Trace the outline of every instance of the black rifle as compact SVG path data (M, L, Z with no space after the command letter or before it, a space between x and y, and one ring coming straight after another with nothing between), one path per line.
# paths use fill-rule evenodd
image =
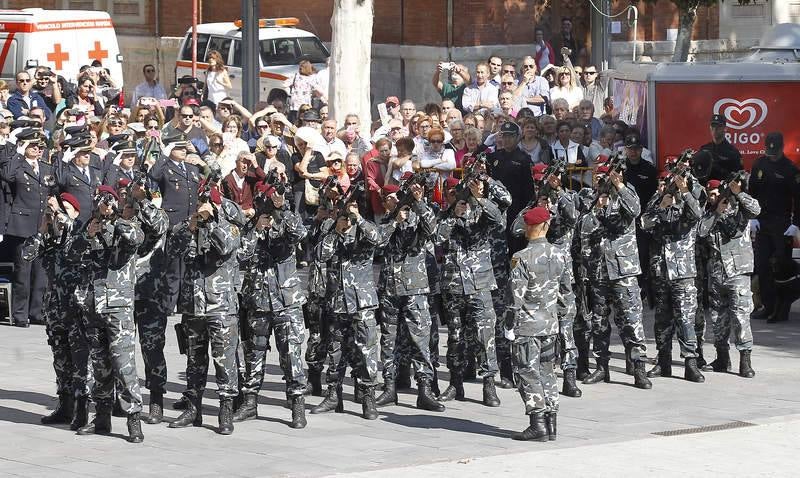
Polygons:
M387 216L390 220L394 220L402 209L411 205L416 201L410 187L414 185L418 185L424 188L427 183L427 174L420 172L416 172L402 184L397 194L398 199L398 203L391 213Z
M567 163L566 158L557 158L543 171L543 183L539 191L539 197L551 197L555 192L550 185L547 179L552 175L558 176L561 179L566 172L567 168Z
M594 208L602 195L611 195L615 188L612 182L608 176L599 176L594 199L589 210L594 209ZM609 177L611 173L623 173L627 168L626 158L619 152L617 152L609 159L608 164L609 169L608 173Z
M720 200L729 200L734 197L734 195L730 188L730 185L735 182L738 182L743 190L748 181L748 176L747 172L742 170L732 174L730 178L726 181L720 184L719 189Z

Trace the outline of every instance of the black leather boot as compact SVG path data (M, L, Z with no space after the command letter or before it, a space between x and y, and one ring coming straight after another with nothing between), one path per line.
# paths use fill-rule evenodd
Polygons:
M642 389L652 389L652 383L647 377L645 366L645 362L642 360L638 360L640 361L635 362L634 375L634 387Z
M128 436L127 440L132 443L141 443L144 439L143 433L141 427L140 414L137 412L131 414L127 416L127 420Z
M230 435L234 432L233 417L233 408L232 399L221 399L218 416L218 425L219 423L218 433L222 435Z
M53 424L68 424L72 421L75 405L71 393L67 392L58 395L58 402L53 412L49 415L41 418L41 423L46 425Z
M102 407L98 407L94 418L92 421L77 431L77 435L108 434L111 432L111 418L112 414L110 409L114 406L108 408Z
M343 406L341 394L341 388L329 385L326 392L325 397L321 403L311 409L310 414L316 414L325 413L336 410L338 414L343 410Z
M698 339L697 347L696 345L697 361L697 365L699 369L703 370L707 363L704 357L703 350L703 344Z
M449 385L444 392L439 395L439 400L443 402L453 400L463 400L465 399L462 376L452 371Z
M487 377L483 379L483 405L490 407L500 407L500 401L496 393L496 391L493 377Z
M418 395L416 405L417 409L439 412L445 411L445 406L436 400L432 394L430 384L426 381L422 381L418 383Z
M557 435L557 412L546 412L545 415L545 425L547 432L549 441L556 441Z
M632 345L625 345L625 356L626 370L626 374L630 375L634 375L635 366L632 360L631 355Z
M567 369L563 371L563 382L562 393L566 396L576 398L582 397L582 391L578 387L576 383L576 373L575 369Z
M577 352L576 369L576 379L581 381L588 377L591 372L590 371L589 356L590 358L589 344L581 334L576 334L575 339Z
M76 431L85 426L88 421L88 402L87 397L83 396L74 400L74 406L73 417L70 426L70 430Z
M202 398L198 398L194 400L190 400L187 396L186 401L186 407L182 413L173 421L167 426L170 428L179 428L191 426L197 427L202 426Z
M398 402L398 398L395 386L395 382L392 380L387 380L384 385L384 389L380 396L376 399L375 404L378 407L386 406L393 403L396 405Z
M150 424L157 424L162 422L163 418L163 394L160 392L151 391L150 397L149 410L148 416L145 421L145 423Z
M357 377L353 377L353 390L354 388L353 399L354 403L362 404L363 400L363 387L359 387L359 381Z
M369 420L374 420L378 418L378 412L376 408L374 392L374 387L363 387L365 388L363 396L362 409L362 418Z
M530 441L545 442L549 440L547 428L546 430L544 413L539 413L529 414L530 426L521 432L512 434L513 440L526 441Z
M702 383L706 380L698 368L696 358L685 358L685 373L684 378L688 381L698 383Z
M395 385L398 391L399 390L411 389L411 372L410 365L402 365L397 367L397 372L395 380Z
M314 396L323 396L321 380L321 371L317 370L313 370L309 369L308 376L308 383L311 387L311 394Z
M582 384L593 384L598 383L602 381L607 383L610 382L610 375L608 361L607 359L603 360L597 358L597 368L587 377L583 380Z
M306 427L307 423L305 416L305 405L304 396L303 395L293 397L292 402L292 420L289 427L296 429L301 429Z
M667 351L660 351L658 354L657 363L646 375L651 378L656 377L672 377L672 361L671 350Z
M499 373L500 379L497 383L497 386L504 389L509 389L514 388L513 367L510 358L501 361L500 365L500 369Z
M175 410L184 410L186 409L189 402L189 401L183 394L180 399L172 404L172 408Z
M751 378L755 376L755 372L752 367L751 362L751 350L744 350L740 352L740 357L739 376L746 378Z
M438 375L437 368L433 366L432 372L433 370L433 377L431 381L431 390L432 394L436 397L440 397L439 396L441 393L438 383Z
M247 393L244 398L244 401L240 407L235 411L232 418L233 422L240 422L257 418L258 417L257 406L257 394Z
M775 310L775 306L770 306L762 305L762 307L755 311L751 313L750 318L752 320L763 320L767 319L774 314Z
M716 347L716 356L715 360L711 362L708 366L703 369L707 371L722 372L731 372L731 364L729 350L727 347Z

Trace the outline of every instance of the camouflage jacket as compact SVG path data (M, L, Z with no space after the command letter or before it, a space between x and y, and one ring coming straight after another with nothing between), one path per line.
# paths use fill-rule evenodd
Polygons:
M55 216L55 224L49 227L45 233L39 232L27 238L23 244L21 256L26 261L32 261L38 258L41 258L51 284L56 280L57 270L59 266L60 258L71 243L73 239L74 226L76 222L64 214L59 214Z
M500 257L503 261L507 261L508 253L508 248L506 230L505 226L507 221L500 223L492 222L489 226L492 254L494 262ZM487 181L488 189L487 197L496 205L504 216L512 202L512 198L510 193L506 187L499 181L489 177Z
M511 263L511 278L506 296L514 300L508 304L505 327L509 329L513 328L516 336L544 336L557 334L559 329L558 320L559 303L563 304L563 299L560 295L559 284L567 270L563 257L546 238L539 238L529 242L524 249L514 254Z
M238 310L238 302L234 286L235 276L238 270L238 265L236 252L240 245L240 229L228 221L225 214L221 214L217 211L216 220L211 220L200 223L194 234L189 228L190 218L174 226L168 249L172 252L183 255L186 259L178 307L180 313L197 316L223 315L236 314Z
M639 199L633 187L627 184L620 190L611 196L607 205L603 208L597 207L587 215L594 218L587 218L586 226L592 236L589 242L593 244L599 241L599 250L602 255L600 260L599 269L601 274L611 280L615 280L640 274L641 270L636 239L636 220L640 213L641 207ZM587 257L591 258L594 254L589 253ZM596 220L597 229L593 229ZM581 235L585 232L578 230ZM590 270L594 267L589 265Z
M444 260L442 271L441 289L458 294L472 294L485 290L493 290L497 288L492 266L490 251L490 228L499 224L504 227L505 223L502 213L494 202L485 198L477 199L470 196L469 203L470 207L462 218L451 215L452 208L441 212L435 237L435 242L443 248Z
M392 296L402 296L428 293L430 291L426 263L426 244L435 231L435 216L431 208L423 201L418 201L413 204L406 221L398 225L396 221L388 219L379 226L381 241L379 245L384 251L384 262L380 273L378 285L379 290Z
M310 298L325 298L327 291L327 261L318 260L316 255L312 255L311 263L309 264L307 289ZM327 228L333 227L333 221L319 221L315 219L308 234L308 243L314 245L320 243L323 236L329 232L328 229L323 229L323 225Z
M137 252L136 269L136 299L156 295L161 289L161 279L166 267L166 256L165 252L166 234L169 228L169 218L165 211L146 199L139 202L139 209L137 217L144 234L144 239Z
M727 210L719 215L715 210L707 211L700 222L698 233L699 238L707 238L710 250L710 258L709 271L721 269L726 278L753 272L753 250L750 238L749 220L757 217L761 211L758 201L746 193L742 192L734 197Z
M321 226L326 232L317 246L317 259L321 261L330 261L327 270L327 297L334 313L353 314L361 310L377 308L378 302L372 265L374 252L381 239L380 233L374 224L360 217L357 223L345 234L339 234L331 224ZM325 221L333 223L333 218Z
M132 307L134 302L135 270L136 251L145 238L138 221L118 218L114 220L102 220L102 230L93 237L89 237L85 228L72 242L69 254L85 264L84 274L75 291L76 302L84 309L100 314L122 307Z
M641 228L652 233L652 244L650 248L650 267L653 277L658 277L674 280L695 277L697 273L695 258L696 228L702 214L700 204L692 192L688 192L675 196L675 202L667 208L660 208L661 195L657 193L651 198L645 211L640 218Z
M551 219L547 234L547 238L550 243L565 247L568 251L567 245L571 244L573 235L578 219L578 210L576 206L577 195L574 191L558 190L558 200L550 206ZM512 234L519 237L524 236L526 229L524 221L524 214L537 205L532 202L525 207L517 216L514 220L511 227Z
M306 237L307 229L303 224L300 216L288 210L274 211L272 226L260 232L253 227L242 237L242 247L237 254L245 272L242 286L243 306L250 310L262 312L277 312L292 307L298 307L306 302L306 295L296 269L295 247Z

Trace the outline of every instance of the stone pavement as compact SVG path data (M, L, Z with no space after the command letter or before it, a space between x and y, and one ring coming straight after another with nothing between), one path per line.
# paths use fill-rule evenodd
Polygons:
M527 426L517 391L497 389L503 406L491 409L481 405L480 383L466 383L467 402L449 402L445 414L415 410L415 391L401 392L400 405L381 409L380 419L370 422L359 418L360 406L350 401L352 386L345 385L346 414L308 415L308 428L294 431L287 426L290 414L283 406L283 388L275 350L270 351L268 376L260 398L259 419L238 424L232 437L215 434L217 406L213 376L209 376L204 427L173 430L163 425L143 425L145 440L140 446L125 442L125 419L113 418L114 436L79 437L65 427L42 426L38 421L54 406L54 378L43 326L24 329L0 326L0 476L319 476L377 471L392 476L427 473L436 476L469 475L536 470L555 476L558 461L567 463L566 471L604 476L655 475L676 475L682 462L696 474L709 475L716 470L736 475L755 474L790 477L798 459L793 438L800 430L800 314L794 313L790 323L770 325L763 322L753 323L756 347L752 361L758 375L749 381L735 375L706 373L706 384L692 384L678 378L655 379L653 391L633 389L632 378L624 374L622 347L615 345L611 383L583 387L583 399L562 398L557 443L522 443L511 440L508 435ZM168 327L167 342L169 377L166 414L172 418L179 414L169 406L183 390L184 357L178 355L172 325ZM731 423L737 421L752 423L760 426L666 438L652 433ZM652 314L648 312L646 327L652 357ZM683 376L676 345L674 373ZM307 406L319 403L320 397L307 397ZM447 369L442 369L441 386L446 385ZM766 468L753 467L752 462L762 462ZM626 463L637 459L642 465Z

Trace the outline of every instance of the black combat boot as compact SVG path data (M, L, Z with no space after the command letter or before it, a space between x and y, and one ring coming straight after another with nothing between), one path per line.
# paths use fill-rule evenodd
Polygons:
M582 381L590 375L590 367L589 358L590 354L588 344L583 338L579 339L578 340L576 335L576 342L580 341L581 343L576 346L578 354L576 364L577 365L576 372L576 379Z
M132 443L141 443L144 439L144 438L141 426L140 415L137 411L136 413L128 414L127 418L128 438L127 440Z
M230 435L234 432L233 417L233 408L232 399L220 399L220 403L218 417L218 425L219 423L218 433L222 435Z
M547 431L549 441L556 441L557 435L557 412L546 412L545 415L545 427Z
M418 395L416 405L417 409L439 412L445 411L445 406L436 400L432 394L430 384L426 381L420 381L418 384Z
M704 377L698 368L696 358L685 358L685 373L684 378L688 381L698 383L702 383L705 381L705 377Z
M308 376L308 383L311 387L311 394L314 396L323 396L322 390L321 379L321 371L309 369Z
M53 412L49 415L41 418L41 423L46 425L53 424L69 424L72 420L75 406L73 398L70 392L65 392L58 395L58 402Z
M431 381L431 390L432 394L436 397L440 397L439 396L441 393L438 383L438 374L437 369L438 368L434 367L432 369L433 373L433 377Z
M439 401L449 401L454 399L459 400L463 400L465 399L462 376L455 372L451 372L450 381L449 385L444 392L439 395Z
M399 390L411 389L411 371L409 365L402 365L397 367L397 373L395 381L395 385L398 391Z
M183 394L180 399L172 404L172 408L175 410L184 410L187 408L189 401Z
M359 381L357 377L353 377L353 388L354 390L353 395L353 399L354 403L362 404L363 400L363 387L359 387Z
M593 384L598 383L602 381L607 383L610 382L610 374L609 370L608 359L599 359L599 357L596 361L597 363L597 367L594 372L585 378L582 383L585 384Z
M567 369L563 371L563 384L562 393L566 396L576 398L582 397L582 391L578 387L576 383L576 373L575 369Z
M110 410L114 407L103 407L97 406L96 413L94 419L89 423L77 431L77 435L108 434L111 432L111 418L112 414Z
M191 400L186 397L186 407L182 413L173 421L169 424L169 428L179 428L191 426L197 427L202 426L202 398L198 398L194 400Z
M483 405L490 407L499 407L501 403L496 393L496 391L493 377L487 377L483 379Z
M233 422L240 422L257 418L258 417L257 406L257 394L247 393L244 398L244 402L235 412L232 417Z
M635 362L634 375L634 387L642 389L652 389L652 382L647 378L647 374L645 368L645 362L642 360L638 360L640 361Z
M740 357L739 376L746 378L751 378L755 376L755 372L751 364L751 350L744 350L740 352Z
M126 417L129 415L122 408L118 396L117 397L115 393L115 398L113 404L112 412L112 416L121 418L122 417Z
M76 431L85 426L88 421L88 404L87 397L83 396L74 399L74 406L73 417L70 426L70 430Z
M163 396L162 392L151 391L150 397L148 418L145 421L145 423L150 424L157 424L162 422L163 418Z
M731 372L731 364L729 350L727 347L716 347L716 359L709 364L705 369L706 371L723 372Z
M775 310L775 306L770 306L762 305L762 307L758 309L751 313L750 318L752 320L763 320L767 319L774 314Z
M365 388L363 396L362 409L362 418L369 420L374 420L378 418L378 412L376 408L374 392L374 387L363 387Z
M384 389L380 396L376 399L375 404L378 407L386 406L393 403L396 405L398 402L398 397L397 392L395 386L395 381L390 379L386 381L385 380Z
M476 361L474 357L468 357L465 366L463 374L463 381L469 381L477 379L477 370Z
M501 361L500 366L500 379L497 384L498 387L505 389L509 389L514 388L513 369L510 358Z
M545 442L549 440L548 433L545 423L545 414L540 412L529 415L530 426L521 432L512 434L513 440L526 441L530 441Z
M671 350L666 351L659 351L657 359L657 363L652 369L648 371L646 375L651 378L658 377L672 377L672 357Z
M698 340L696 348L697 358L697 365L699 369L703 370L707 364L703 354L703 346L702 341Z
M343 408L341 386L337 387L330 385L328 385L324 400L318 405L312 408L310 412L312 414L316 414L325 413L336 410L337 414L343 412Z
M626 370L626 374L630 375L634 375L635 366L632 360L631 355L632 345L628 344L629 345L625 345L625 356Z
M292 420L289 427L296 429L301 429L306 427L307 423L305 416L305 405L304 396L303 395L293 397L292 402Z

